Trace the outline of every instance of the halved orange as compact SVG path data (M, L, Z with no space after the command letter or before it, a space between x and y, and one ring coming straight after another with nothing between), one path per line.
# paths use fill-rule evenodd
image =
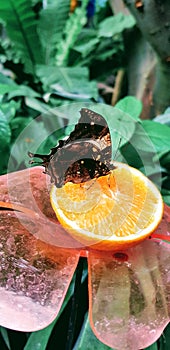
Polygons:
M138 170L122 163L114 162L115 168L111 173L106 176L102 176L82 184L74 184L70 182L66 183L62 188L57 188L53 185L50 196L51 203L59 221L63 226L72 236L85 245L95 249L110 250L114 250L125 249L140 242L149 236L157 227L163 215L163 202L160 192L154 184Z

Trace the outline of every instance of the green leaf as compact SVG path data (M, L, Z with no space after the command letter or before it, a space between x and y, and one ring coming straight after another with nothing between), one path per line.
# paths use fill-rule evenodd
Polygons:
M9 339L7 329L1 326L0 327L0 332L3 339L8 349L11 350L10 342Z
M11 150L11 155L9 165L9 169L8 169L10 172L18 169L21 164L27 162L29 159L28 155L28 151L33 151L34 154L37 149L41 152L41 144L46 140L48 136L48 132L44 127L44 123L40 121L32 120L28 125L26 119L26 125L24 129L23 129L21 133L19 129L18 131L17 129L17 122L21 123L19 125L21 129L23 128L22 119L23 118L17 118L16 122L13 121L15 121L15 118L12 122L13 134L14 132L14 122L16 125L16 130L15 128L16 135L15 135L17 137L14 143ZM16 167L13 170L13 160L15 160ZM18 138L17 136L17 132L18 134Z
M11 137L11 132L9 124L3 112L2 111L1 109L0 112L0 139L1 151L7 147L10 143Z
M118 101L118 103L114 106L121 110L130 115L134 120L139 121L139 117L142 110L142 105L141 101L137 100L135 97L131 96L128 96Z
M14 98L14 97L18 96L35 97L40 97L40 94L39 94L31 88L29 86L21 85L16 85L15 90L8 93L8 99Z
M19 55L21 60L24 64L26 72L33 73L34 71L34 67L36 63L42 63L42 57L41 48L39 40L37 33L37 28L36 17L32 9L32 0L6 0L0 2L0 18L5 22L7 33L11 41L14 45L13 50Z
M164 331L163 334L159 340L160 346L159 345L159 350L169 350L170 348L170 324L169 324Z
M147 152L153 150L153 152L168 152L170 149L170 128L165 125L152 121L143 121L142 124L137 127L135 134L133 138L133 142L136 146L138 150L139 149Z
M44 52L45 61L47 65L54 64L55 62L56 48L58 43L61 41L64 27L67 19L68 19L70 10L70 0L65 0L63 3L63 0L57 0L49 1L49 0L43 3L43 8L40 13L40 17L38 25L38 31Z
M26 97L25 100L26 107L27 106L41 113L43 113L48 112L51 108L50 106L40 101L39 100L32 97Z
M12 100L7 103L0 104L2 105L0 107L1 109L5 115L8 122L9 122L13 119L15 115L17 110L19 109L21 104L20 105L20 101L16 101Z
M13 119L12 119L10 124L12 133L12 138L13 140L17 139L17 138L23 130L23 129L27 127L28 125L32 120L32 118L31 117L27 118L23 117L17 117Z
M32 333L29 338L24 348L24 350L45 350L50 337L52 331L55 325L56 321L55 319L49 326L39 331L35 332Z
M73 48L73 49L81 54L83 58L85 57L92 51L96 48L97 43L99 43L99 39L97 36L97 31L93 29L85 28L83 28Z
M146 350L158 350L158 346L157 343L155 343L151 345L148 347L144 349Z
M13 80L4 75L5 74L0 73L0 95L3 95L11 91L14 91L16 89L17 85Z
M1 84L0 82L0 95L3 95L12 91L15 91L17 85L13 84L14 85Z
M105 40L100 42L95 51L95 58L99 61L104 61L107 59L111 59L112 56L116 54L122 54L123 49L123 45L121 41L115 40L116 41L109 39L111 38L105 38Z
M164 189L164 187L161 191L161 193L163 197L165 203L170 206L170 190Z
M73 349L74 350L114 350L101 342L98 340L92 331L89 322L88 317L86 314L85 320L80 333L77 341Z
M65 66L67 63L70 50L73 46L77 38L83 27L86 23L87 19L86 12L86 7L88 3L88 0L83 0L82 2L82 6L75 9L74 13L71 14L65 25L64 32L63 31L64 37L57 46L57 51L55 59L56 61L56 65L59 66Z
M8 97L9 99L17 96L23 96L36 97L40 97L40 95L38 93L28 86L20 84L21 85L16 84L13 80L7 77L0 73L0 95L3 94L1 95L8 93Z
M135 24L136 23L134 17L130 15L128 16L123 15L122 13L118 13L117 15L108 17L101 22L99 26L99 34L98 32L99 37L112 37L118 34L121 34L125 29L132 28Z
M57 113L55 114L52 109L49 113L45 113L37 117L36 119L19 117L14 118L11 122L12 136L13 145L11 149L11 155L9 163L9 171L15 171L19 168L22 163L28 165L30 159L28 155L28 151L35 153L48 153L50 150L49 145L53 145L57 143L57 136L63 134L63 120L61 117L59 120Z
M153 119L155 122L158 122L162 124L166 124L166 125L170 126L170 107L165 110L164 114L159 115Z
M96 82L89 81L89 73L88 68L84 67L65 67L37 66L37 75L41 80L44 86L44 90L52 92L64 97L72 99L88 99L92 98L97 99L98 95Z

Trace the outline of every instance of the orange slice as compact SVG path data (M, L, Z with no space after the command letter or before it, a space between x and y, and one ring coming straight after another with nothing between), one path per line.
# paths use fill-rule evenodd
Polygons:
M157 227L163 215L163 202L160 193L154 184L138 170L122 163L114 162L115 168L109 175L80 184L67 183L61 188L52 187L50 197L52 206L60 222L69 233L86 246L90 246L95 249L110 250L126 249L131 246L136 244L147 238Z

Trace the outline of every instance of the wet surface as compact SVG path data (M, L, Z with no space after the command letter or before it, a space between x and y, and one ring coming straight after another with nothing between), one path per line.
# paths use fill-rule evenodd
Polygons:
M104 257L91 251L89 255L89 279L90 301L90 320L92 328L97 337L109 346L114 348L121 349L133 350L145 348L157 340L170 320L170 245L147 240L145 242L124 252L128 259L117 259L109 252Z

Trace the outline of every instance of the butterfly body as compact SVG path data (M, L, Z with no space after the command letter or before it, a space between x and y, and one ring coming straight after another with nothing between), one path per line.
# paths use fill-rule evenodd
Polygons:
M45 168L45 172L51 176L51 180L55 183L56 187L62 187L67 182L80 183L108 174L114 167L111 161L111 142L109 129L105 120L101 115L83 107L80 112L81 116L78 123L76 124L75 128L65 140L60 140L57 146L51 149L51 153L48 155L33 154L29 152L30 157L38 157L43 160L42 164Z

